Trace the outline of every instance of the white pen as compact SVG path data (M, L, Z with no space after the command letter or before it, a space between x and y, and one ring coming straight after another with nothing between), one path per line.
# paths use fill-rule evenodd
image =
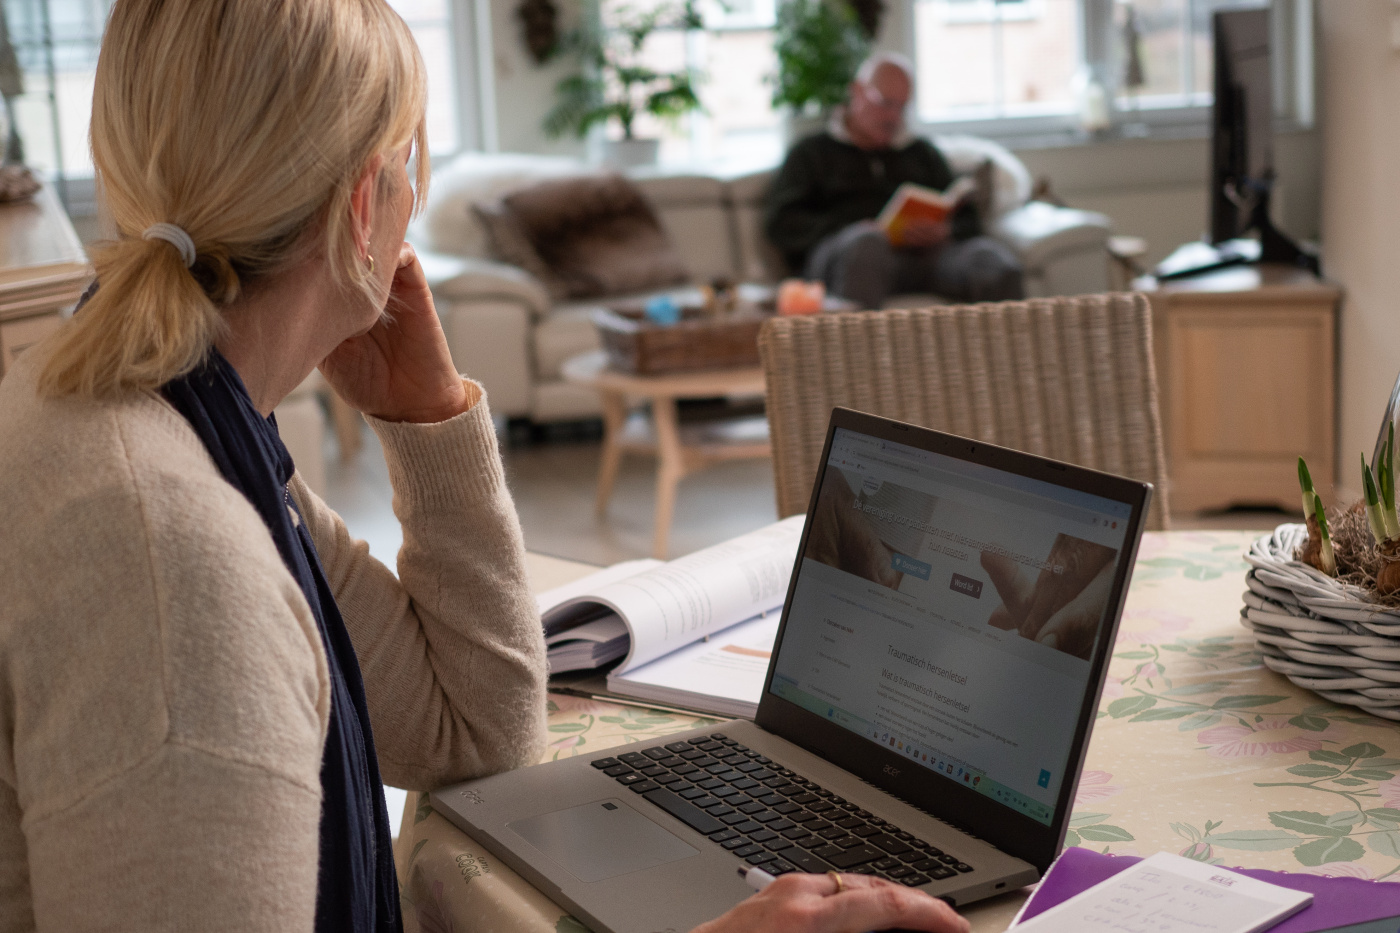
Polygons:
M755 891L762 891L775 880L775 876L756 866L740 866L737 871Z
M737 870L741 877L756 891L761 892L775 880L774 876L757 866L739 866ZM889 933L897 933L897 931L889 931Z

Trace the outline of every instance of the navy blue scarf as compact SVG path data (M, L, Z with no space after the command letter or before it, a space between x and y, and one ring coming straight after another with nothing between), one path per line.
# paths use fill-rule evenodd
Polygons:
M356 654L305 524L286 488L295 467L278 434L274 417L261 417L235 369L213 348L205 362L192 373L163 386L164 397L189 421L226 481L240 491L256 509L268 529L287 568L298 583L317 622L328 663L331 688L329 726L321 764L322 806L319 834L319 871L316 911L317 933L400 933L402 926L387 814L375 753L362 678Z

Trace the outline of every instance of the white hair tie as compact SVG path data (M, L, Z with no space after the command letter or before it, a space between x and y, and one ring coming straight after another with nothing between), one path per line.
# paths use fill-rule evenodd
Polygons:
M197 255L195 245L191 237L183 229L176 225L168 223L156 223L145 229L142 234L142 240L161 239L174 245L178 250L182 259L187 267L192 267Z

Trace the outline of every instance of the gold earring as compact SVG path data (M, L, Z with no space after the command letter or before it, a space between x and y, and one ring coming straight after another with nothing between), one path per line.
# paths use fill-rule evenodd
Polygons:
M368 274L373 275L375 271L375 262L374 258L371 254L368 258Z

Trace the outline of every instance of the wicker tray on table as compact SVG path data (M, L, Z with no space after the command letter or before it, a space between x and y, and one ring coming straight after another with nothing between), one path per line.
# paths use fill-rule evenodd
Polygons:
M775 291L770 287L751 284L739 285L735 309L721 315L710 315L700 306L698 293L679 297L681 320L672 326L661 326L648 321L643 304L633 302L595 310L591 317L612 366L620 371L644 375L690 371L757 367L760 363L757 339L763 323L776 314ZM824 312L856 310L856 303L828 295L821 306Z
M1375 603L1365 590L1329 577L1293 557L1307 540L1307 528L1300 524L1285 524L1255 542L1244 559L1252 566L1246 575L1247 586L1241 622L1253 631L1266 666L1332 702L1354 706L1387 719L1400 720L1400 610Z

